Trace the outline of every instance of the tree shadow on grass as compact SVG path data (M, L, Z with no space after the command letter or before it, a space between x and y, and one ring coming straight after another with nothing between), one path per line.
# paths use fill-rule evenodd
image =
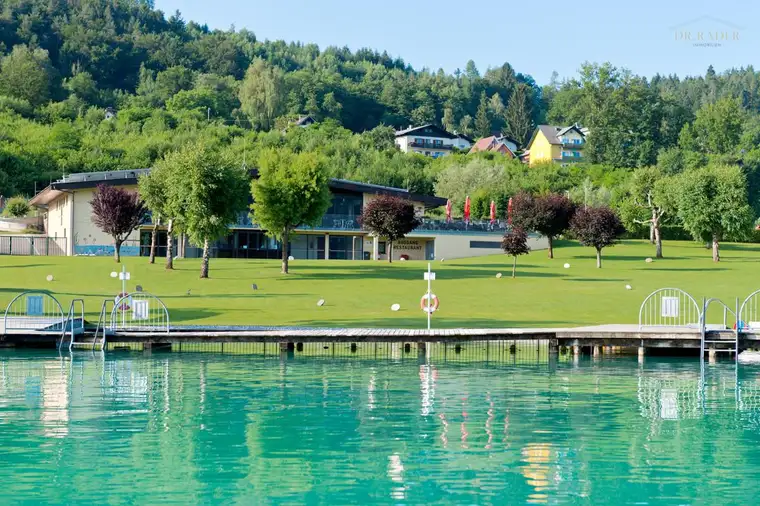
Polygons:
M311 272L303 272L291 277L279 278L283 280L339 280L362 279L405 280L417 280L421 278L421 270L402 269L361 268L337 271ZM493 278L496 273L509 268L509 266L495 266L489 269L468 269L464 268L448 270L441 272L438 280L458 280L478 278ZM541 272L524 273L522 277L541 277L552 278L565 277L564 274ZM523 266L518 265L518 270Z
M315 294L297 293L267 293L262 289L245 294L206 294L200 293L188 295L182 294L161 296L160 299L182 299L186 300L211 299L224 299L247 298L252 298L250 299L278 296L294 297L303 296L312 296Z
M221 315L221 311L216 311L200 308L195 308L191 309L187 308L174 308L168 307L169 317L171 324L176 324L188 321L201 320L215 317Z
M563 281L580 282L619 282L628 281L628 279L620 278L570 278Z
M720 267L721 268L681 268L677 267L669 268L644 267L635 269L635 270L640 271L650 271L673 272L698 272L702 273L718 271L726 271L729 269Z

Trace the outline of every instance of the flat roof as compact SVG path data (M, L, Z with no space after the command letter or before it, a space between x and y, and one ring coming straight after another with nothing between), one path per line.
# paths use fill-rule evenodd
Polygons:
M140 177L149 173L151 168L129 170L80 173L67 175L49 185L30 200L30 205L44 206L66 191L87 188L93 188L101 184L123 186L136 185ZM446 199L436 196L417 194L404 189L334 178L329 181L330 190L338 190L377 194L391 195L423 203L428 207L438 207L446 204Z

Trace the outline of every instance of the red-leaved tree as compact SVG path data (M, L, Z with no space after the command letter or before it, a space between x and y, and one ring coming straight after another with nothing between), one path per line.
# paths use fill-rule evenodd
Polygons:
M617 243L619 237L625 230L620 219L614 211L610 208L605 206L599 207L590 207L583 209L579 209L575 214L571 223L571 231L578 239L582 245L596 248L597 268L601 268L602 264L601 259L601 252L604 247L611 246Z
M92 208L93 222L105 233L111 236L113 240L115 261L120 263L120 249L123 243L132 232L139 227L145 216L147 211L143 202L139 197L137 193L106 185L99 185L96 189L90 202Z
M526 193L521 193L513 198L512 225L523 229L537 232L546 237L548 242L548 257L553 259L553 242L556 237L562 234L569 228L572 218L576 211L576 207L569 198L561 194L553 193L534 197Z
M388 242L387 256L389 262L392 262L393 242L402 238L419 226L420 222L415 213L414 206L410 201L397 197L381 195L369 202L364 208L359 220L362 227L378 237L385 237Z
M517 228L512 228L504 235L501 246L505 253L513 257L512 279L516 276L516 266L517 256L529 253L531 249L527 243L527 234L523 229Z

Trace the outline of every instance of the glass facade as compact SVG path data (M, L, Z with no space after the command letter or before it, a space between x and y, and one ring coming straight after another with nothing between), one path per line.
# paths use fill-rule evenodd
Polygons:
M329 259L350 260L354 259L358 260L363 259L363 238L359 236L330 235L329 240Z

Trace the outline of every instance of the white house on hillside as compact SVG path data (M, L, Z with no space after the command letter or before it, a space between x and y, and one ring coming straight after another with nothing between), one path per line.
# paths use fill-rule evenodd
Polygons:
M397 131L395 137L396 145L404 152L414 152L435 158L446 155L451 153L454 148L465 150L469 149L473 142L465 136L451 133L437 126L430 124L417 127L409 127L408 129Z

